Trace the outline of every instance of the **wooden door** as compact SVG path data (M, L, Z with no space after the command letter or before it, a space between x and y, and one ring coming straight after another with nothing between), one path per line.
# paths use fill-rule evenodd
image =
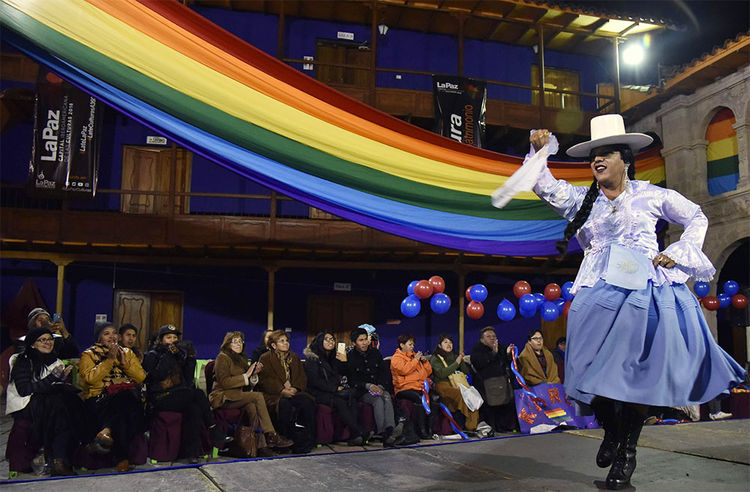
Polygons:
M185 193L190 191L190 186L192 162L192 153L182 148L175 149L176 153L175 167L173 172L173 149L131 146L123 146L123 159L121 189L145 192L155 192L151 194L133 194L123 193L121 197L121 211L125 213L170 215L170 199L169 194L172 187L172 181L174 173L174 193ZM174 212L180 214L189 214L189 197L181 195L174 195Z
M371 297L340 295L311 295L308 300L308 311L307 338L308 344L317 333L327 330L334 333L338 342L343 342L349 344L349 333L360 324L372 322L373 299Z
M183 333L183 294L178 292L160 292L116 290L115 295L114 315L118 328L124 324L129 323L133 324L138 330L136 343L137 349L148 350L151 337L155 334L162 325L170 323L176 325Z

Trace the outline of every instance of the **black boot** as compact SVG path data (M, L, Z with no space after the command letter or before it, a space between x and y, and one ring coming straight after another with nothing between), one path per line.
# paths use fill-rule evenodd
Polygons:
M598 423L605 433L596 457L596 463L598 467L605 468L610 467L617 452L620 439L620 435L619 416L622 404L611 399L600 397L596 397L591 405Z
M623 405L623 437L611 468L606 479L606 487L611 490L620 490L630 485L630 479L636 466L636 449L638 440L642 429L645 416L640 413L631 405Z

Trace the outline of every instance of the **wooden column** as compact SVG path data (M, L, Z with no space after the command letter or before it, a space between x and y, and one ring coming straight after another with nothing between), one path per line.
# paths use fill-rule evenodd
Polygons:
M464 26L466 18L465 14L457 14L456 16L458 24L457 54L457 74L462 77L464 73Z
M285 20L285 4L284 0L280 0L280 8L278 29L277 38L277 59L283 59L284 49L284 42Z
M378 24L378 19L377 0L372 0L371 7L371 37L370 56L368 101L370 106L376 107L376 68L377 62L376 58L377 54Z
M545 98L544 90L545 80L545 58L544 54L545 52L544 39L543 24L539 23L537 24L538 42L538 60L539 68L538 72L539 94L539 128L545 128L544 116Z
M63 309L64 291L65 265L66 266L73 261L72 260L66 259L50 259L57 267L57 283L56 302L55 313L62 313Z
M613 39L614 57L614 96L615 112L619 115L621 109L620 104L620 74L619 51L619 47L620 41L617 37Z
M275 294L275 274L278 268L274 266L265 266L268 276L268 296L267 319L267 330L274 330L274 316Z

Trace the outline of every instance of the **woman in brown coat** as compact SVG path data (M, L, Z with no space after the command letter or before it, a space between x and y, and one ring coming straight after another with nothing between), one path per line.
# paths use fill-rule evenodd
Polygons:
M258 373L263 366L259 362L248 365L248 358L244 351L244 336L241 332L235 331L226 334L219 353L215 359L214 372L215 381L209 399L213 408L241 408L251 421L257 416L268 447L277 448L291 447L293 442L277 434L269 416L266 404L262 394L252 390L258 381Z
M557 367L552 353L543 346L543 335L541 330L532 330L527 337L528 341L519 358L520 370L521 374L528 384L532 386L543 383L560 383Z
M316 434L316 409L314 397L306 392L307 379L303 364L298 356L290 350L288 335L283 330L276 330L268 338L269 351L261 356L259 362L262 366L259 375L259 382L269 411L276 416L276 425L282 435L289 437L294 441L293 452L298 453L307 453L314 447ZM301 426L301 430L295 426L295 422Z

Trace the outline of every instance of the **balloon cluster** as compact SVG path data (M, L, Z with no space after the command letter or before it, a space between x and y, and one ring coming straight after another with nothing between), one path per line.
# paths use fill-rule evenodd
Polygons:
M538 311L545 321L555 321L561 314L567 317L571 302L574 296L570 291L573 285L570 281L564 283L562 287L555 283L551 283L546 286L543 293L532 293L530 284L522 280L515 283L512 291L518 300L518 311L523 317L528 318L533 317ZM497 308L497 316L504 321L510 321L516 317L516 308L508 299L502 299Z
M739 289L739 284L733 280L728 280L723 285L723 291L716 296L709 296L710 287L708 283L703 281L699 281L695 283L693 288L701 303L707 310L715 311L721 308L725 308L731 305L737 309L743 309L747 307L747 297L738 293Z
M415 317L421 311L421 300L426 299L431 297L430 304L432 311L438 314L443 314L449 310L451 303L450 298L444 293L445 283L443 278L437 275L429 278L429 280L414 280L407 285L407 296L401 303L401 311L404 316L411 318Z
M465 295L467 300L470 301L466 307L466 313L468 317L475 320L481 318L484 314L484 310L483 301L485 301L488 295L488 289L482 284L475 284L467 288Z

